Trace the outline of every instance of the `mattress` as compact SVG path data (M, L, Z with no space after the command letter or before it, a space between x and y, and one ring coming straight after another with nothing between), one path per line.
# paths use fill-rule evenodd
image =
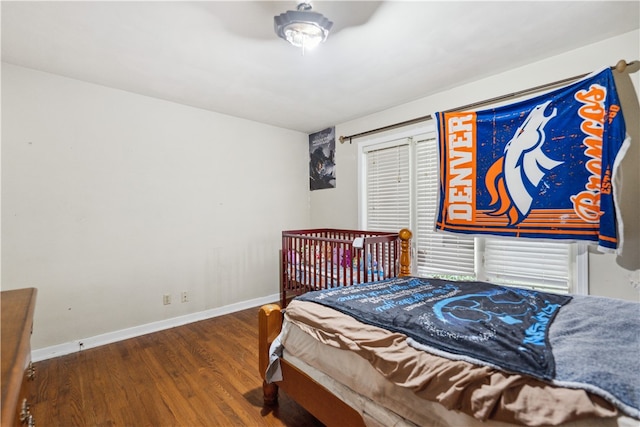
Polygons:
M352 318L317 304L295 301L286 309L284 326L279 338L285 349L283 356L287 361L301 369L362 414L367 425L428 426L482 426L503 427L515 425L541 425L627 427L640 425L638 421L618 414L617 410L609 404L580 390L573 390L551 387L542 390L537 383L502 388L498 406L495 400L493 382L502 377L487 377L489 383L479 389L470 383L466 386L465 381L475 376L464 370L457 372L460 377L453 387L445 381L427 393L423 378L416 374L400 376L406 380L399 384L388 379L393 373L408 369L418 372L418 367L395 366L393 357L382 356L386 361L383 366L378 361L367 360L367 353L363 348L407 346L403 351L418 352L400 341L397 335L379 328L361 324ZM340 323L346 332L337 336L315 327L314 323L319 320ZM371 332L370 327L379 339L356 343L357 338L363 333ZM300 322L300 312L314 312L315 319L308 322ZM420 365L434 357L422 352ZM515 379L503 376L503 381L522 382L521 376ZM432 400L423 398L430 393L436 397ZM381 347L379 337L387 341ZM514 397L515 390L519 390L523 393ZM450 369L447 365L440 373ZM430 385L438 383L430 380ZM446 360L437 363L450 363Z
M369 268L366 270L355 267L348 267L342 266L329 262L323 262L316 265L302 265L288 263L286 272L291 275L291 279L315 289L323 289L330 287L342 286L375 281L382 280L386 278L384 270L376 265L374 269Z

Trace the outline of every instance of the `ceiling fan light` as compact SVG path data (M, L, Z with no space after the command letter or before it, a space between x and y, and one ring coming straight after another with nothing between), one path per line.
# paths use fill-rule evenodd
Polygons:
M310 11L311 7L308 3L300 3L297 11L288 11L274 17L274 29L277 35L297 47L301 47L304 49L310 49L325 41L333 24L333 23L321 14Z
M310 49L318 45L326 39L327 35L322 29L313 25L295 23L288 26L284 29L284 34L287 41L297 47L303 47Z

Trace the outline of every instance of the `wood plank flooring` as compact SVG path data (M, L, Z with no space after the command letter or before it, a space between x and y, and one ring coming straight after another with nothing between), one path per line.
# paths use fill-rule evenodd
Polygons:
M174 328L57 358L36 363L36 378L34 382L31 411L38 426L81 426L183 426L187 427L226 426L257 426L322 427L322 424L281 391L279 408L263 407L261 380L258 370L257 347L257 307L242 311Z

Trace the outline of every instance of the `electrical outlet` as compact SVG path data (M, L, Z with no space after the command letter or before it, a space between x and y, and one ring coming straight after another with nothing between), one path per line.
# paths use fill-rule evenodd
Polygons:
M184 303L188 302L188 295L187 291L183 291L181 294L181 302Z
M163 304L166 305L172 304L171 303L171 295L169 294L164 294L163 297Z

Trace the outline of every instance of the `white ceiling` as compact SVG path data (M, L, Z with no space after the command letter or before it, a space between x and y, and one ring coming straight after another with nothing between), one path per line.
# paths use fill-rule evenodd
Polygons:
M335 23L327 42L305 55L273 34L273 16L296 7L297 2L243 1L126 2L122 1L21 2L1 1L2 61L260 122L309 133L550 56L640 28L640 2L587 1L511 2L412 1L408 2L314 1L314 9Z

